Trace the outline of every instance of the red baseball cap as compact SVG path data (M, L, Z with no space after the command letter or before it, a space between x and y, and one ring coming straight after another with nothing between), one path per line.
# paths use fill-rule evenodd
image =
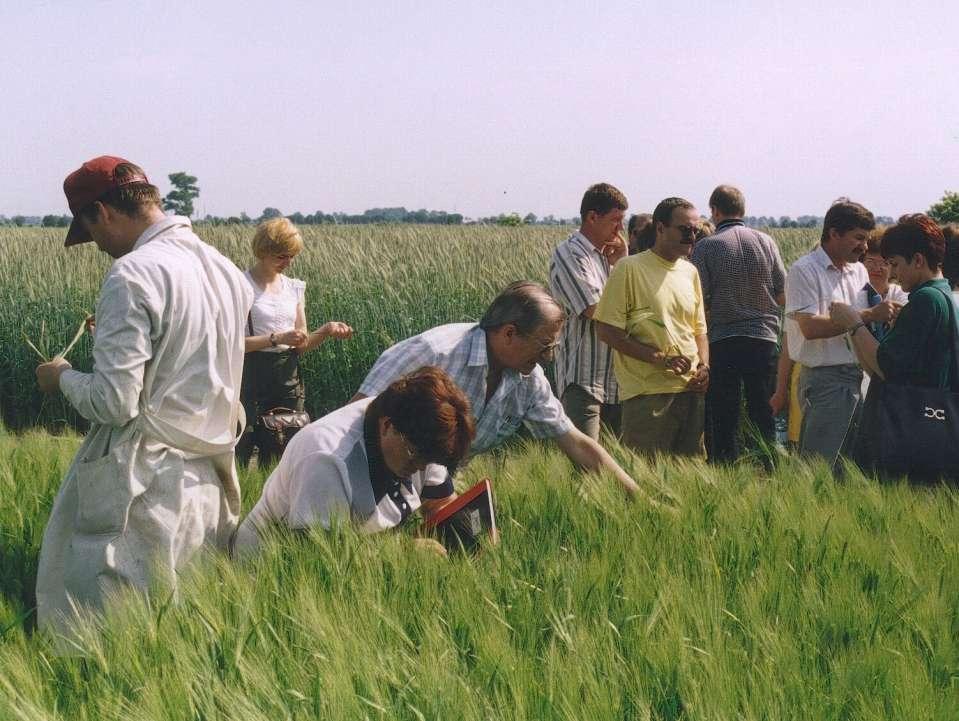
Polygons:
M79 212L113 189L135 183L150 183L142 172L126 175L121 180L116 177L115 170L119 164L131 164L125 159L113 156L100 156L84 163L80 168L66 177L63 187L69 207L74 217L66 236L65 247L93 240L78 219Z

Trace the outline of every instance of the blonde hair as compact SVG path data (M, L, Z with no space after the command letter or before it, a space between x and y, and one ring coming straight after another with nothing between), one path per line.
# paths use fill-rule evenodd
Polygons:
M278 217L259 223L251 243L254 256L260 259L270 255L298 255L305 247L299 231L291 221L284 217Z

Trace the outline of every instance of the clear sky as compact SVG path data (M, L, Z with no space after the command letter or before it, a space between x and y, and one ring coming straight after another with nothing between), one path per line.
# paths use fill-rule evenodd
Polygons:
M91 156L116 153L142 165L164 194L170 189L166 174L183 170L199 177L198 213L258 215L268 205L288 212L358 212L371 207L397 206L455 211L471 216L510 212L575 216L583 190L592 182L609 181L627 193L633 211L650 210L664 196L685 195L704 210L710 189L724 181L744 189L748 215L823 214L833 199L844 194L886 216L925 209L948 189L959 190L959 1L645 3L616 0L588 4L525 0L315 2L0 0L0 214L68 213L60 186L65 175Z

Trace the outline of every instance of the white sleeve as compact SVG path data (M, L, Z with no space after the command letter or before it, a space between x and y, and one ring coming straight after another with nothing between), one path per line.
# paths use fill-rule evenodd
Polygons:
M331 455L316 453L303 458L291 468L288 486L289 491L289 505L285 520L292 529L302 529L317 525L325 529L330 527L331 519L335 514L349 521L350 499L346 489L349 485L345 464Z
M909 297L908 293L903 290L898 284L890 283L887 295L887 299L897 303L906 304L908 303Z
M303 305L305 304L305 290L306 282L298 279L291 279L292 287L297 299L297 303Z
M522 420L534 438L545 439L556 438L566 434L574 427L572 422L566 414L561 403L554 394L541 368L537 367L530 377L533 387L529 402Z
M814 280L810 278L811 273L801 266L793 265L787 273L785 286L786 302L785 312L789 314L796 313L805 313L813 315L819 315L822 300L819 296L819 290Z
M80 414L89 421L107 425L123 426L139 414L138 407L146 363L153 357L153 343L151 334L160 335L158 315L148 302L149 291L131 278L122 277L119 273L111 273L106 278L96 310L96 328L93 354L94 366L92 374L69 370L60 375L60 388L64 395Z
M447 468L438 464L429 464L422 472L422 488L418 494L424 499L440 499L450 497L454 492L454 488L452 478Z

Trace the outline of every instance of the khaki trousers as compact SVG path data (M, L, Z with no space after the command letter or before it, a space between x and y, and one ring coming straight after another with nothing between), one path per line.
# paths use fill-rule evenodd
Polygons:
M575 384L569 386L564 390L561 400L564 410L576 428L594 440L599 440L601 425L606 425L614 435L619 435L621 430L621 405L602 403L589 394L582 386Z
M622 401L622 439L625 445L647 456L663 453L699 457L706 457L703 438L705 417L705 394L693 392L641 395Z

